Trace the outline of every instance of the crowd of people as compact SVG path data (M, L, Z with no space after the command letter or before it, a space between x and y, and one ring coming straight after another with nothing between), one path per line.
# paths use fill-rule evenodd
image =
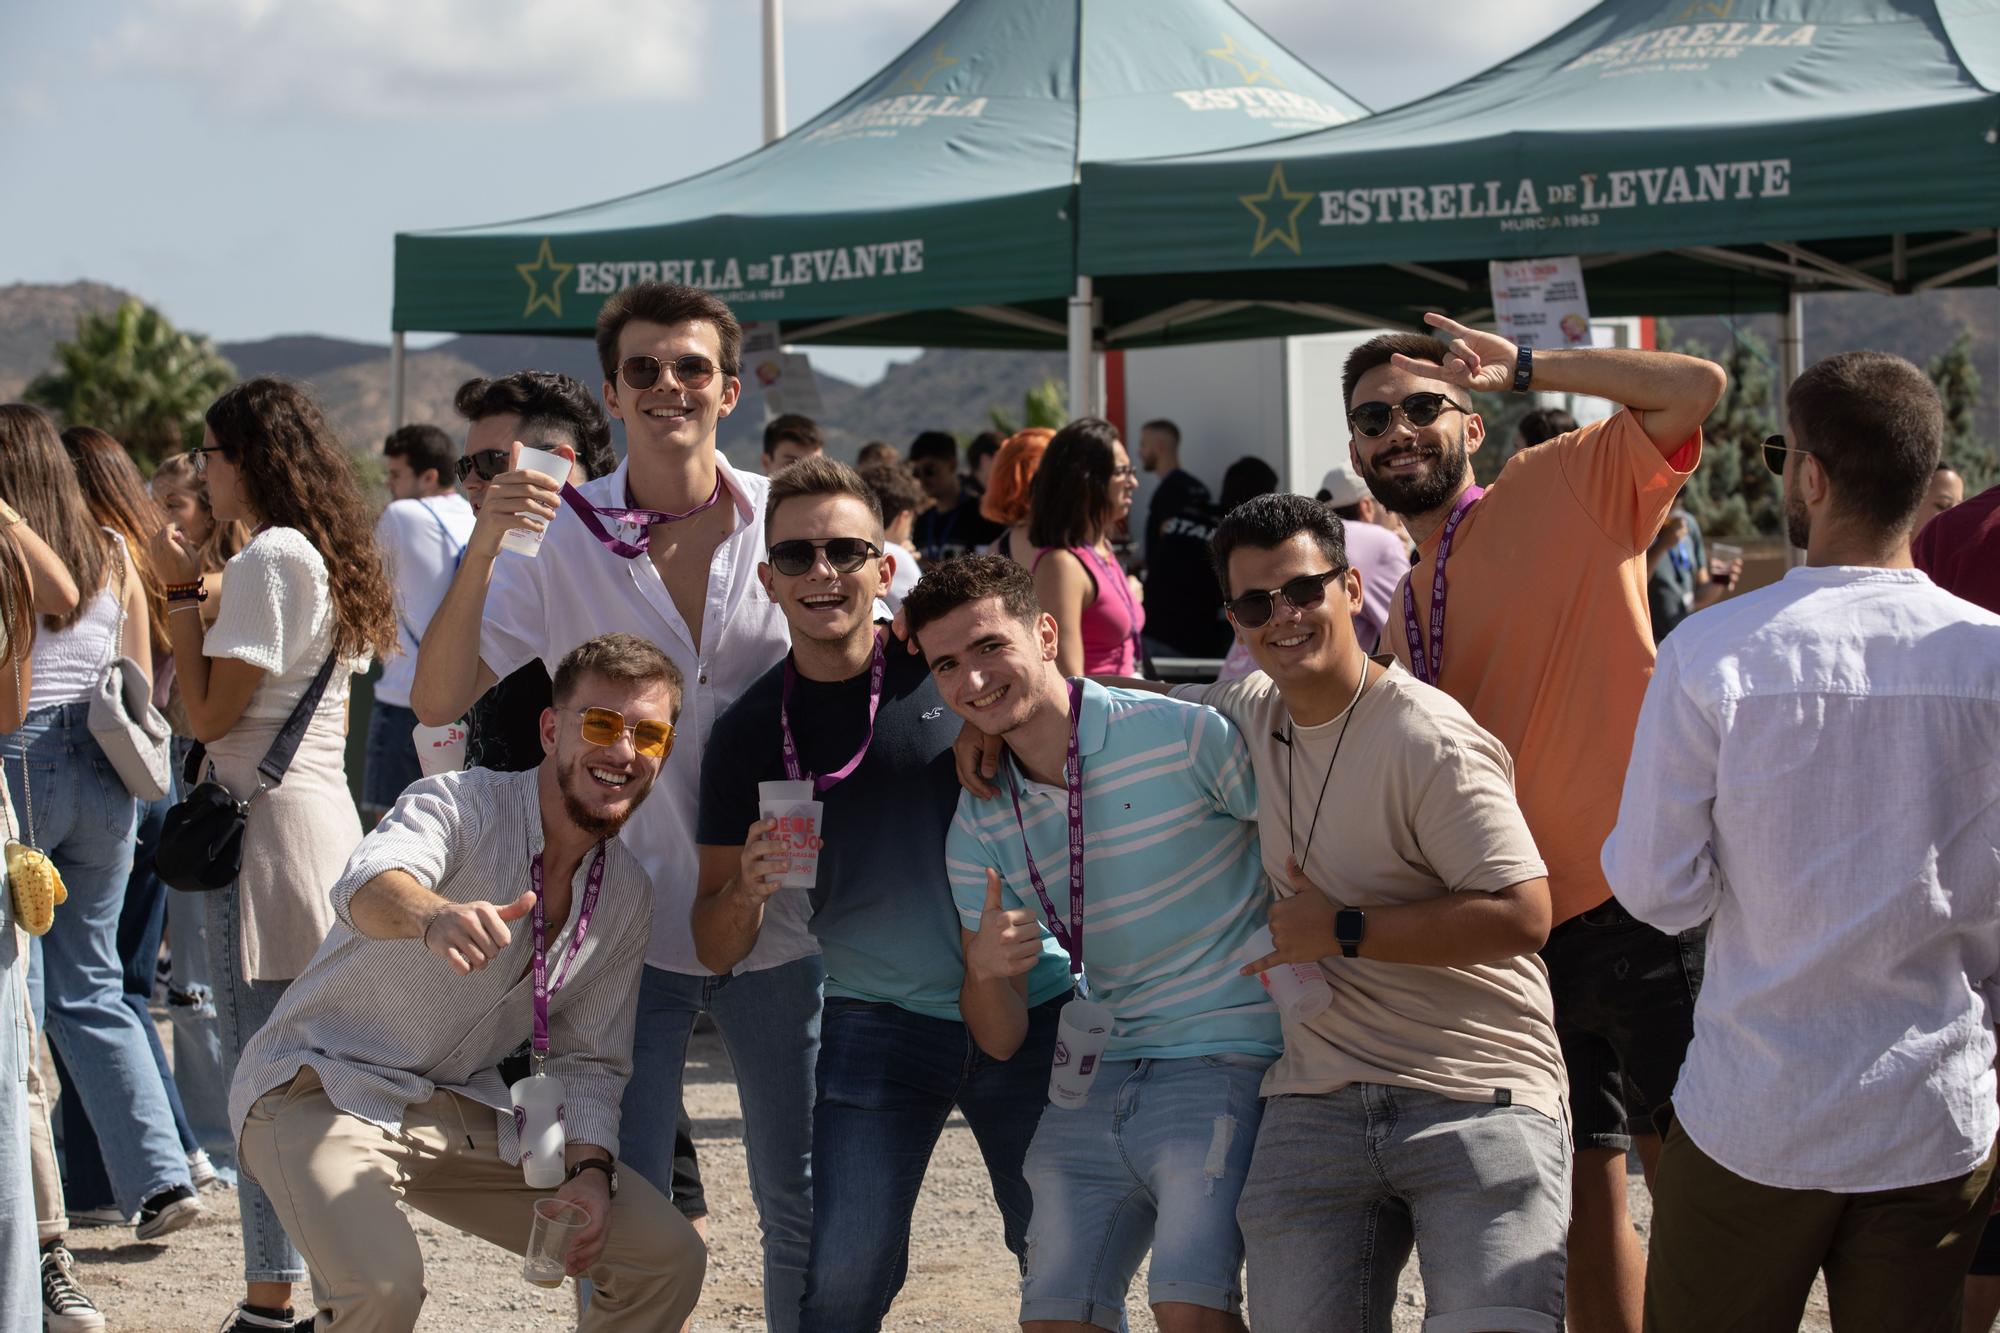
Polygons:
M734 467L715 441L738 396L739 324L711 293L649 282L611 296L596 324L603 389L532 369L460 387L455 427L404 426L383 443L389 500L378 512L310 394L270 377L235 385L207 410L200 444L144 478L115 438L0 405L0 721L9 884L0 917L0 1329L101 1330L66 1235L88 1221L169 1238L235 1185L244 1270L225 1330L410 1330L427 1287L409 1208L519 1253L566 1211L553 1274L577 1277L583 1329L682 1329L702 1293L709 1219L681 1085L691 1032L705 1013L729 1050L772 1330L879 1329L907 1278L913 1213L947 1119L963 1115L984 1161L1029 1333L1126 1327L1133 1277L1165 1333L1390 1328L1400 1271L1415 1255L1431 1329L1617 1332L1793 1329L1823 1274L1836 1329L1988 1330L2000 1311L1995 1022L2000 973L2000 487L1966 500L1930 380L1900 357L1855 351L1808 368L1765 450L1802 563L1754 592L1680 505L1726 377L1702 358L1620 348L1535 353L1445 318L1361 344L1344 367L1347 447L1310 497L1246 456L1211 490L1182 466L1179 428L1090 418L960 443L942 430L836 462L812 419L769 420L755 471ZM1588 395L1621 406L1601 422L1532 411L1495 482L1477 486L1468 459L1489 442L1473 393ZM350 679L378 662L357 802L344 764ZM172 775L161 791L122 758L153 717ZM1654 1197L1649 1247L1627 1213L1629 1160ZM1212 683L1162 680L1165 659L1223 660ZM148 1007L163 980L176 1034L170 1063ZM188 851L191 822L218 810L234 832Z

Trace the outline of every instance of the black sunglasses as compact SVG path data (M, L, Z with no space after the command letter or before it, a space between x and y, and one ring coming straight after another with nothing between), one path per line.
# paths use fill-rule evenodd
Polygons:
M455 466L457 478L463 483L475 471L482 480L490 482L508 470L508 452L497 449L488 449L465 455L456 460Z
M1464 412L1468 411L1444 394L1433 392L1420 392L1408 396L1399 404L1371 401L1358 404L1348 414L1349 421L1359 434L1368 438L1377 438L1389 429L1393 412L1400 410L1407 422L1415 429L1431 426L1446 409Z
M1260 628L1270 620L1276 608L1276 597L1281 595L1288 604L1304 613L1323 604L1326 596L1326 583L1347 572L1342 566L1318 575L1301 576L1288 581L1279 588L1248 592L1224 604L1237 624L1246 629Z
M1775 434L1766 438L1762 446L1763 456L1767 467L1774 475L1783 476L1786 453L1810 454L1810 451L1788 446L1783 434Z
M651 355L637 355L626 358L620 365L620 376L625 384L635 390L647 390L660 382L663 370L670 370L674 381L687 390L705 389L719 369L715 362L702 355L688 354L665 363Z
M835 538L818 541L801 539L778 542L768 549L769 562L777 572L788 577L803 575L813 568L819 551L824 551L829 566L838 573L856 572L867 560L882 556L881 550L866 540L855 538Z

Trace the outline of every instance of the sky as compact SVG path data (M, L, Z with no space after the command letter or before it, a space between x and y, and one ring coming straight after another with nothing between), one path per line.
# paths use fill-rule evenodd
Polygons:
M504 220L570 207L677 179L751 151L761 141L760 0L95 0L91 3L0 3L0 177L10 184L0 218L0 283L100 280L140 293L179 324L227 342L302 331L385 343L388 331L393 233ZM1429 0L1416 24L1376 0L1238 0L1238 9L1337 84L1377 111L1425 96L1528 46L1590 6L1586 0ZM950 0L788 0L784 7L788 124L802 124L917 40ZM909 349L812 349L816 365L867 382Z

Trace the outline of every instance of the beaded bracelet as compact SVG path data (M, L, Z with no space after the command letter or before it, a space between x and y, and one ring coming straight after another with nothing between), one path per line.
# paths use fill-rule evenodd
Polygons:
M208 596L208 590L200 580L189 583L167 584L164 591L165 599L168 603L183 602L204 602Z

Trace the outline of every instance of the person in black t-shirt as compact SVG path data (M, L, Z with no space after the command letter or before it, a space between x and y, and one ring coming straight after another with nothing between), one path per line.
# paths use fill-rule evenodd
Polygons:
M979 513L980 493L958 472L958 449L954 437L942 431L925 431L917 436L909 451L910 468L933 502L933 507L918 516L912 536L919 556L927 564L986 549L1003 530Z
M1031 1197L1020 1170L1044 1105L1058 1009L1069 993L1067 974L1058 962L1033 1012L1027 1044L1006 1062L986 1057L972 1041L957 1007L963 972L961 929L945 870L944 845L960 794L951 749L961 727L933 685L925 661L871 621L873 601L891 577L878 503L859 475L835 461L811 458L773 479L765 518L769 555L758 575L791 626L792 653L750 687L717 720L704 754L697 828L702 870L692 925L700 961L723 975L755 945L765 902L779 890L768 867L786 858L759 806L758 783L816 774L823 810L811 926L824 951L826 977L813 1134L814 1218L801 1333L877 1329L903 1280L911 1217L933 1145L953 1108L965 1114L985 1156L1009 1249L1022 1256ZM785 759L787 728L794 747L796 770Z
M1228 651L1232 636L1222 611L1222 593L1215 577L1207 543L1221 517L1205 484L1179 465L1180 431L1173 421L1158 419L1141 426L1138 451L1143 468L1160 479L1147 508L1144 530L1146 621L1143 637L1148 656L1220 657Z

